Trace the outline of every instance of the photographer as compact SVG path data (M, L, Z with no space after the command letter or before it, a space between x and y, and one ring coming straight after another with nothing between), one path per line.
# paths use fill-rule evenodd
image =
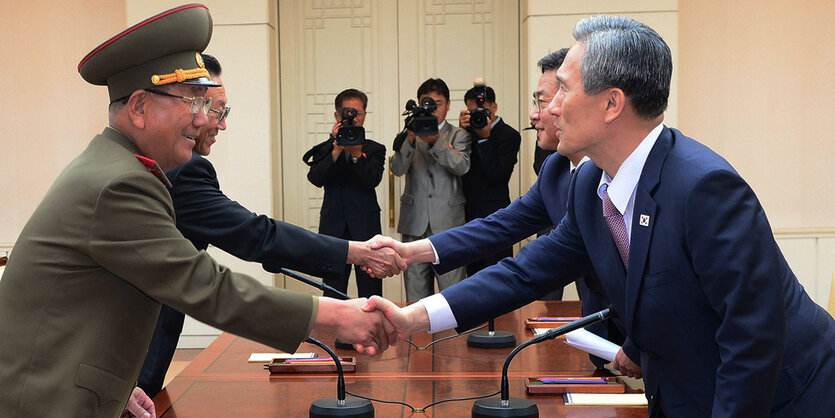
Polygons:
M382 179L386 151L385 146L366 138L363 126L366 114L367 95L357 89L346 89L335 97L335 123L329 138L311 149L303 158L310 167L307 178L316 187L324 187L324 198L320 212L319 233L339 238L355 240L366 240L381 232L380 211L375 189ZM357 288L359 297L369 297L373 295L382 295L382 281L371 277L356 265ZM351 266L347 264L342 272L323 275L324 282L340 291L347 292ZM326 290L323 296L338 297Z
M472 137L471 169L463 176L464 195L466 199L465 212L467 222L477 218L483 218L510 204L509 189L508 184L516 163L521 141L520 133L505 123L497 114L496 96L493 88L480 84L467 91L464 98L467 109L460 112L459 119L459 126L467 131ZM513 256L512 246L497 253L467 265L467 275L471 276L483 268L493 265L503 258Z
M396 176L406 176L406 184L401 200L401 210L398 227L404 242L415 241L465 223L463 186L461 177L470 169L470 155L471 139L465 130L451 125L445 119L450 107L448 87L442 79L428 79L418 88L417 95L421 106L412 109L405 135L401 133L395 141L395 153L389 166ZM431 263L416 263L408 267L404 274L407 301L413 302L434 293L434 283L436 275ZM464 279L466 274L462 267L436 277L442 290Z

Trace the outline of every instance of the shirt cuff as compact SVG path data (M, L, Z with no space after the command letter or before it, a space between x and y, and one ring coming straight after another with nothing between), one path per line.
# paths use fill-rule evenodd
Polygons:
M429 317L430 327L429 333L434 333L458 327L457 322L446 299L442 294L438 293L420 300L423 304Z
M432 244L431 240L428 240L432 249L434 256L434 258L433 265L437 265L440 263L439 258L439 256L436 249L435 250L434 244Z

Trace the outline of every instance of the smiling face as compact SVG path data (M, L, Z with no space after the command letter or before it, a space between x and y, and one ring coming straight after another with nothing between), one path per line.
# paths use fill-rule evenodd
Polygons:
M529 117L537 133L537 137L540 147L547 150L556 150L560 141L556 127L554 123L555 117L547 112L548 105L555 95L557 91L556 76L557 70L550 70L544 72L540 78L534 95L536 99L536 106L533 105Z
M594 159L594 150L600 143L603 136L600 132L601 128L605 126L604 119L606 108L605 92L594 95L587 95L583 87L580 64L586 49L577 42L569 51L562 65L557 72L557 81L558 91L548 107L548 113L555 117L555 124L559 138L558 152L563 155L581 154L586 155Z
M196 144L192 150L203 156L210 155L211 147L216 141L216 137L219 132L225 130L227 125L226 118L219 123L219 113L209 111L208 123L200 129L200 133L196 139ZM213 98L212 109L221 111L227 106L227 97L221 80L219 76L215 76L211 79L216 83L222 85L219 87L212 87L208 89L207 97Z
M200 110L196 113L190 113L191 104L184 102L183 99L154 94L149 94L145 117L146 121L143 135L145 139L141 150L147 157L157 161L163 170L168 170L189 161L198 136L202 127L208 123L207 115ZM192 97L201 97L206 95L206 87L192 85L176 84L170 88L167 92L174 95Z

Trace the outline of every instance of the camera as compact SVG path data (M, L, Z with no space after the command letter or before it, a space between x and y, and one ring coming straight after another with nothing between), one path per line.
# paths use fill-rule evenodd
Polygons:
M434 101L431 97L424 97L419 107L413 99L406 102L406 111L402 114L406 116L405 123L405 128L411 130L418 136L431 136L438 133L438 121L433 113L437 107Z
M489 109L485 109L484 105L486 98L486 85L482 82L480 84L478 79L474 84L475 90L475 100L477 108L474 110L469 112L470 118L470 126L474 129L479 129L483 128L489 124L491 113Z
M357 110L350 107L344 107L341 112L341 125L337 132L336 139L337 144L342 146L349 145L362 145L365 140L365 131L364 127L356 125L355 119L357 116Z

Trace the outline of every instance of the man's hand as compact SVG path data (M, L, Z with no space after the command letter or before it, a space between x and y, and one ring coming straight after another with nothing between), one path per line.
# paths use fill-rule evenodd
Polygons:
M406 130L407 134L407 138L409 142L410 145L414 147L416 138L416 136L413 130L409 129Z
M155 407L153 402L144 392L140 387L135 387L129 399L126 409L123 413L122 418L129 418L133 417L144 418L156 418Z
M459 126L463 129L470 127L470 115L469 111L465 109L466 110L461 110L459 116Z
M417 138L429 144L433 144L436 142L439 137L439 133L438 133L431 136L418 136Z
M622 374L632 378L640 379L642 377L641 370L640 366L635 363L624 353L623 349L619 349L617 353L614 361L610 363L613 368L619 370Z
M342 147L346 151L354 158L359 158L362 154L362 145L346 145Z
M403 340L418 332L424 331L428 331L430 327L428 314L424 306L421 302L414 303L403 308L399 307L392 302L379 296L372 296L362 308L364 311L371 312L375 311L383 313L387 319L396 331L396 340Z
M382 312L365 311L361 308L366 305L368 299L362 298L342 301L326 297L320 297L318 313L315 322L315 328L333 332L338 339L353 344L358 351L367 353L372 356L383 352L392 344L398 341L396 328L389 322Z
M336 162L340 155L341 155L344 148L337 143L336 139L333 140L332 161Z
M379 249L385 247L389 247L395 250L402 258L406 265L422 262L435 262L435 253L429 240L423 239L416 241L404 243L389 237L378 235L369 240L373 249Z
M373 248L374 241L379 235L365 242L350 241L347 263L359 265L368 273L374 277L382 278L389 277L399 274L406 269L407 265L400 255L392 248L380 246Z

